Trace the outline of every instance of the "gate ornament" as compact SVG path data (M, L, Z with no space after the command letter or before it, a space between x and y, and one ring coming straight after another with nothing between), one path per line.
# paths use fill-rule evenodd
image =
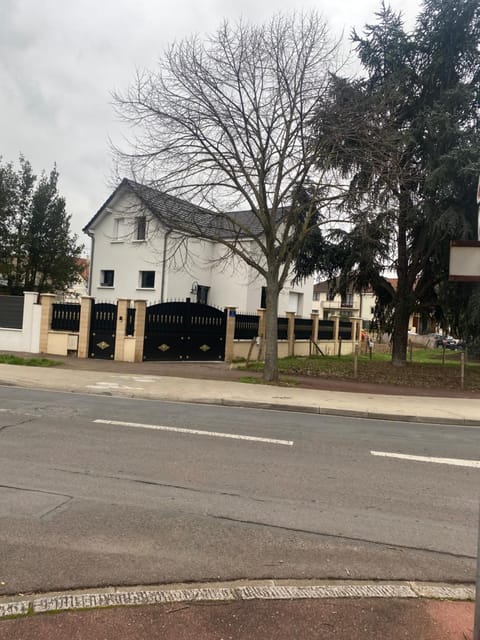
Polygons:
M100 348L102 350L104 350L110 346L109 343L105 342L106 341L102 341L98 343L97 344L96 346Z
M203 344L203 345L199 347L201 351L205 352L204 353L208 351L211 347L205 344Z
M163 352L165 352L170 349L170 346L164 343L160 345L157 348Z

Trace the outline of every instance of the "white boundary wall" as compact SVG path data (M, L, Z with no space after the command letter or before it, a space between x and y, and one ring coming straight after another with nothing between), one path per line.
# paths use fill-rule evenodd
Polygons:
M41 305L37 303L38 293L34 292L24 292L24 305L22 329L0 328L0 351L13 351L20 352L39 353L41 314Z

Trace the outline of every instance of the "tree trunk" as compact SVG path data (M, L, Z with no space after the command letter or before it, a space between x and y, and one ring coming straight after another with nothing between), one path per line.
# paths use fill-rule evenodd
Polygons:
M265 362L263 376L264 382L278 382L279 378L278 367L278 300L280 288L278 283L278 279L275 273L275 277L271 277L267 281L266 309L265 316Z
M397 244L397 287L394 301L395 305L394 307L392 337L392 364L399 367L406 366L407 358L408 336L409 319L412 308L411 302L412 296L411 286L409 278L409 272L407 238L407 226L406 221L410 206L410 202L408 193L402 189L399 201L398 235Z
M408 330L410 314L410 306L407 298L396 295L396 300L393 326L392 337L392 362L393 366L406 366L408 341Z

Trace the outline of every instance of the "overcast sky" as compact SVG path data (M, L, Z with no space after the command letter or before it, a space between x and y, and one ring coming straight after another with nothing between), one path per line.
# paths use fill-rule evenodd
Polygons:
M72 215L72 226L84 243L87 239L80 231L111 192L112 160L109 148L109 138L118 139L122 125L116 120L111 103L111 91L125 89L130 83L136 68L153 68L167 43L193 33L211 32L223 18L236 19L242 16L254 21L263 21L275 12L316 9L326 17L334 34L348 36L353 26L361 28L380 6L380 0L319 0L315 2L295 0L109 0L0 0L0 154L4 160L16 161L20 152L31 162L35 171L50 170L56 161L60 175L59 191L66 197L68 210ZM392 7L403 12L408 25L412 25L421 0L392 0Z

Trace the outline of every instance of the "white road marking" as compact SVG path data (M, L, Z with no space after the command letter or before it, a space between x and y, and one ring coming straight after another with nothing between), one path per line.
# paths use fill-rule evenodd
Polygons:
M421 462L428 462L432 463L473 468L480 468L480 461L463 459L445 458L421 456L386 452L370 451L371 455L376 456L400 459Z
M206 436L242 440L289 446L293 446L294 442L289 440L274 439L236 434L200 430L148 424L129 422L111 420L97 419L94 423L140 428L180 433L186 434Z

